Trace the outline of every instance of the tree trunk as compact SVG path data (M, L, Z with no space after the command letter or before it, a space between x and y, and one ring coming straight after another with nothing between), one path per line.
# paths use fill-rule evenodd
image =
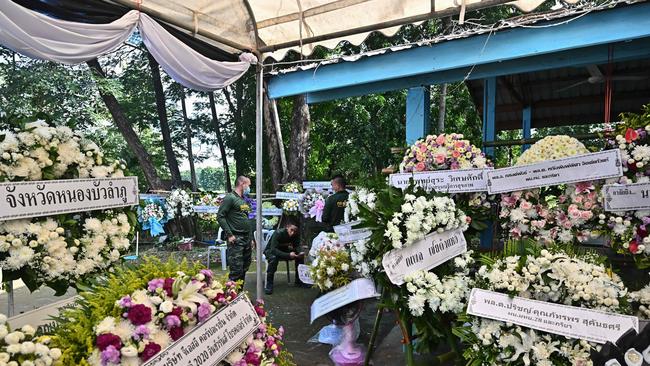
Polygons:
M310 120L309 106L306 104L306 95L299 95L294 97L292 120L291 141L289 153L289 158L287 162L289 174L289 180L302 182L306 179L307 169L307 159L309 148Z
M161 133L163 138L163 144L172 180L172 186L180 187L182 180L178 162L174 152L169 125L166 112L166 101L162 84L160 72L158 63L148 51L147 53L154 87L157 110L159 116Z
M445 82L441 87L439 98L439 110L438 123L438 127L437 131L439 134L444 133L445 127L446 105L447 85Z
M263 111L265 120L264 127L265 137L267 142L266 145L268 150L270 171L274 190L278 189L283 182L284 173L282 165L282 161L280 155L280 149L283 148L283 144L278 141L278 137L276 129L275 119L272 110L271 103L266 93L264 93L264 107Z
M136 157L143 171L149 185L151 189L165 189L163 182L157 173L150 156L140 141L131 124L127 119L119 103L113 94L98 86L99 93L111 114L118 129L124 138L127 144ZM106 76L97 59L86 61L94 76L99 79L105 78Z
M192 147L192 134L191 123L189 119L188 119L184 92L182 92L181 99L181 103L186 132L187 146L188 159L190 167L190 173L191 179L192 189L195 193L198 189L197 184L197 178L194 163L194 159Z
M287 162L285 154L285 149L282 134L281 125L278 112L276 100L271 100L271 109L273 118L275 125L275 129L277 141L278 141L281 164L283 173L282 182L284 183L288 180L288 175Z
M235 85L234 95L235 94L236 105L232 99L231 94L228 88L223 88L222 90L229 106L230 111L233 117L235 136L243 140L242 132L240 126L242 122L242 115L243 93L242 87L239 83ZM232 148L235 161L236 176L238 177L244 175L244 171L245 164L242 158L243 153L241 148L241 144L235 144Z
M230 173L227 158L225 147L221 134L221 130L217 114L214 96L214 92L209 92L208 94L209 98L213 121L218 144L220 151L222 163L224 169L226 190L228 192L232 191L232 186L230 178Z

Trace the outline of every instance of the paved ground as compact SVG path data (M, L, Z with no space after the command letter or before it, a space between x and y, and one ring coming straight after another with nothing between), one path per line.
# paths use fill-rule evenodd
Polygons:
M287 282L285 266L282 262L276 276L275 294L265 297L265 299L272 323L276 325L283 325L286 331L285 341L287 349L293 354L296 364L300 366L321 366L334 364L329 360L328 354L332 347L328 345L306 342L324 326L328 324L324 318L318 319L314 324L310 324L310 305L318 295L318 290L297 288ZM373 358L373 364L377 366L392 366L404 364L400 332L395 326L395 319L393 314L384 314L377 342L379 345ZM53 296L54 292L48 289L43 289L30 294L26 287L20 287L15 290L15 308L17 313L22 313L76 294L72 289L63 297L59 298ZM376 301L368 301L360 317L361 332L359 342L367 345L376 314ZM255 299L255 272L248 272L246 287L251 297ZM7 305L7 293L0 293L0 312L6 313ZM292 270L291 277L293 282L294 274ZM255 268L254 262L250 270ZM425 361L421 364L431 364Z

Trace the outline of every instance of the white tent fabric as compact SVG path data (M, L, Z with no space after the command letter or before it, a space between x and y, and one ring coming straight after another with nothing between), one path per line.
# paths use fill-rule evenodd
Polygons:
M144 43L156 60L172 78L188 88L201 91L210 91L222 88L239 79L256 60L255 56L248 54L241 55L240 62L221 62L210 59L197 52L170 34L150 17L135 10L129 12L119 19L109 24L89 24L58 20L25 8L11 1L1 1L0 6L0 44L29 57L69 64L78 64L112 51L121 46L129 37L137 25L140 30Z
M360 32L338 38L335 33L372 25L452 9L460 10L467 6L484 4L488 7L496 2L489 0L272 0L141 0L106 0L141 9L159 19L165 21L173 20L175 24L183 24L185 28L201 33L214 41L227 40L230 46L220 45L225 50L232 50L233 46L241 50L267 50L263 56L281 60L289 50L301 51L305 55L311 54L317 45L333 49L343 40L358 45L366 39L369 32ZM518 0L510 3L523 11L532 11L545 0ZM378 30L386 35L392 36L400 29L399 25ZM322 37L332 35L326 39L311 43L299 42L312 37ZM288 42L297 43L292 46L273 47L270 51L268 46L282 45ZM569 3L574 3L578 0L564 0Z

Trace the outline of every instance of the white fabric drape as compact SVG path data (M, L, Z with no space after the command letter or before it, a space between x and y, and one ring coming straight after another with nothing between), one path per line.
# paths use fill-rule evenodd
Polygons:
M0 0L0 44L29 57L69 64L78 64L115 50L126 42L137 24L145 45L159 64L174 80L191 89L202 91L211 91L222 88L239 79L256 60L255 56L248 54L240 55L240 62L220 62L205 57L170 34L150 17L135 10L130 11L121 18L109 24L86 24L55 19L23 7L9 0Z

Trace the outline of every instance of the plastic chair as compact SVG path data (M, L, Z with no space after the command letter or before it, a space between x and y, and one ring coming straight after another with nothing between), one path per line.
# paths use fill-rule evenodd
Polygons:
M210 267L210 257L211 251L215 250L219 250L220 252L222 266L222 270L226 271L227 267L226 258L227 246L224 241L220 239L222 234L222 228L219 228L217 236L213 242L217 245L212 245L208 246L207 253L207 259L208 265L207 263L208 270Z

